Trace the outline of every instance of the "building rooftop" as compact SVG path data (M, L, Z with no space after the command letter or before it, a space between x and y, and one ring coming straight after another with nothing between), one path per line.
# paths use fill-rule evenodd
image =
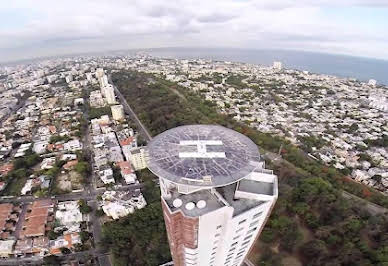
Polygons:
M259 194L270 195L274 195L274 185L273 183L265 182L260 182L252 180L241 180L239 183L238 190L245 192Z
M171 199L165 199L166 203L170 208L171 212L174 212L178 210L181 210L185 216L193 217L197 217L225 206L218 200L216 196L211 193L209 189L205 189L199 191L188 194L180 194L177 192L173 192ZM204 207L198 208L197 204L199 201L203 201L206 203ZM174 205L174 201L177 199L181 200L179 205ZM187 204L195 206L192 209L187 207Z
M148 146L149 152L149 161L148 165L150 170L159 177L165 178L175 183L188 185L208 187L214 187L221 186L235 182L247 176L258 167L257 161L260 159L258 148L249 138L237 132L218 125L187 125L168 130L157 136L152 140Z
M248 210L258 206L266 202L264 201L257 200L251 199L235 198L235 194L237 183L235 183L230 185L216 188L216 191L221 194L222 197L227 201L230 206L234 208L233 216L236 216Z

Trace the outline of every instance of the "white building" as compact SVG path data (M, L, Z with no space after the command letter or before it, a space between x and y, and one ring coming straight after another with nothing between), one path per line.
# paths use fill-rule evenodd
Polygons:
M147 204L139 188L133 192L125 191L106 191L102 196L102 208L105 214L115 219L126 216L131 213L135 212L135 208L138 209L144 208Z
M113 219L117 219L121 217L127 216L129 214L134 212L134 207L130 205L126 206L123 205L118 202L110 202L102 206L102 208L105 214L108 216L112 217Z
M104 72L103 68L97 68L95 74L97 78L101 78L104 74Z
M112 107L111 105L112 118L117 121L119 121L124 120L125 116L124 113L124 109L122 105L113 105Z
M103 87L103 91L104 91L103 95L104 95L108 104L115 104L116 102L115 96L114 89L112 85L108 84L108 86Z
M113 170L110 168L109 168L99 171L99 176L102 181L104 184L108 184L113 183L114 185L115 181L113 175Z
M53 168L55 164L56 160L56 158L55 157L51 157L49 158L44 158L42 162L41 163L41 169L44 170Z
M32 149L35 153L40 154L42 154L46 152L46 149L49 143L48 141L39 141L35 142Z
M108 85L108 79L106 75L105 74L103 75L102 76L98 78L100 85L101 89L102 88Z
M65 77L66 84L67 83L71 83L69 82L73 81L73 76L71 75L69 75Z
M282 63L283 62L276 61L274 62L273 63L273 69L280 70L283 68Z
M77 139L73 139L75 140L71 140L65 143L64 144L64 150L69 151L74 151L81 150L83 147L82 143Z
M137 178L135 172L134 172L130 163L131 162L125 161L121 161L123 162L118 162L117 165L120 169L120 173L121 175L124 179L127 185L128 184L132 184L137 182Z
M68 230L70 232L75 232L79 231L80 225L80 224L83 220L82 214L79 209L79 206L77 201L65 201L67 202L62 202L58 203L57 210L55 214L55 218L59 221L61 225L65 226Z
M105 103L102 95L100 91L99 90L95 90L90 92L89 100L91 107L101 107L105 105Z
M234 131L220 126L198 125L192 125L171 129L155 137L149 144L149 169L159 177L163 212L174 265L205 265L222 266L241 265L262 229L278 197L277 178L271 171L264 168L264 162L260 162L260 156L257 146L248 138L241 134Z
M368 85L372 86L376 86L377 85L377 81L373 79L371 79L368 81Z
M3 240L1 241L0 242L0 257L5 258L6 258L10 257L13 253L13 249L15 245L16 241L14 240Z
M135 170L135 171L147 168L148 153L144 147L140 147L129 150L127 153L124 154L126 158L127 161L130 161L133 166Z

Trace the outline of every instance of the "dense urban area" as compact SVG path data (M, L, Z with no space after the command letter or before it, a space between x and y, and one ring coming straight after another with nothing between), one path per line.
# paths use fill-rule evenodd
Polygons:
M247 265L386 265L388 261L388 222L387 218L388 166L388 90L374 80L367 82L282 68L281 62L275 62L271 67L219 61L163 59L140 54L134 56L86 57L47 60L23 65L0 67L0 191L0 265L22 265L27 263L41 265L161 265L171 260L160 203L158 180L147 168L147 142L161 132L181 125L196 124L219 124L235 130L251 138L259 147L262 156L279 177L279 199L259 239L250 253Z

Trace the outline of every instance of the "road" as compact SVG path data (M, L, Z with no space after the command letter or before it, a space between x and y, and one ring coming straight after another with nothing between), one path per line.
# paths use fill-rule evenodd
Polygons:
M364 207L368 210L371 215L383 215L388 216L388 209L385 208L381 206L375 204L345 191L342 191L342 196L347 199L351 199L355 201L358 201L364 204Z
M0 265L42 265L43 259L42 257L26 257L24 258L12 258L0 259ZM98 257L99 259L102 257L107 257L110 255L107 253L101 253L97 252L94 250L88 250L86 251L76 252L58 257L60 260L65 261L74 260L72 259L82 260L86 258L88 256ZM99 264L102 265L109 265L107 264Z
M115 93L119 99L121 104L123 105L125 111L131 118L136 123L137 127L140 132L146 139L148 141L152 140L152 137L146 128L139 119L135 113L127 102L125 98L114 84L112 81L110 75L109 77L109 83L114 87Z
M386 215L388 216L388 209L373 203L367 200L361 198L355 195L345 191L342 191L342 196L347 199L351 199L355 201L359 201L365 205L363 205L371 215L377 215L381 214ZM269 159L272 163L276 164L286 160L282 159L282 157L278 154L266 151L263 155L264 157Z
M87 200L94 200L98 195L102 195L108 189L104 188L100 188L98 189L94 189L90 191L73 192L71 193L59 195L48 197L36 198L32 196L9 197L0 197L0 203L27 203L31 202L35 200L44 199L54 199L60 201L68 201L84 199ZM124 191L135 190L143 187L143 184L139 183L140 184L124 185L115 187L113 190L118 191Z

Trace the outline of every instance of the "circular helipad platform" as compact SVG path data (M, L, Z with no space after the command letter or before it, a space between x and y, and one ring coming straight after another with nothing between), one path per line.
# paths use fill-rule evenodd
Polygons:
M154 138L148 145L149 159L148 167L153 173L174 183L181 184L210 187L215 186L221 186L235 182L247 176L257 167L260 156L257 146L247 137L233 130L217 125L189 125L175 128L165 131Z

